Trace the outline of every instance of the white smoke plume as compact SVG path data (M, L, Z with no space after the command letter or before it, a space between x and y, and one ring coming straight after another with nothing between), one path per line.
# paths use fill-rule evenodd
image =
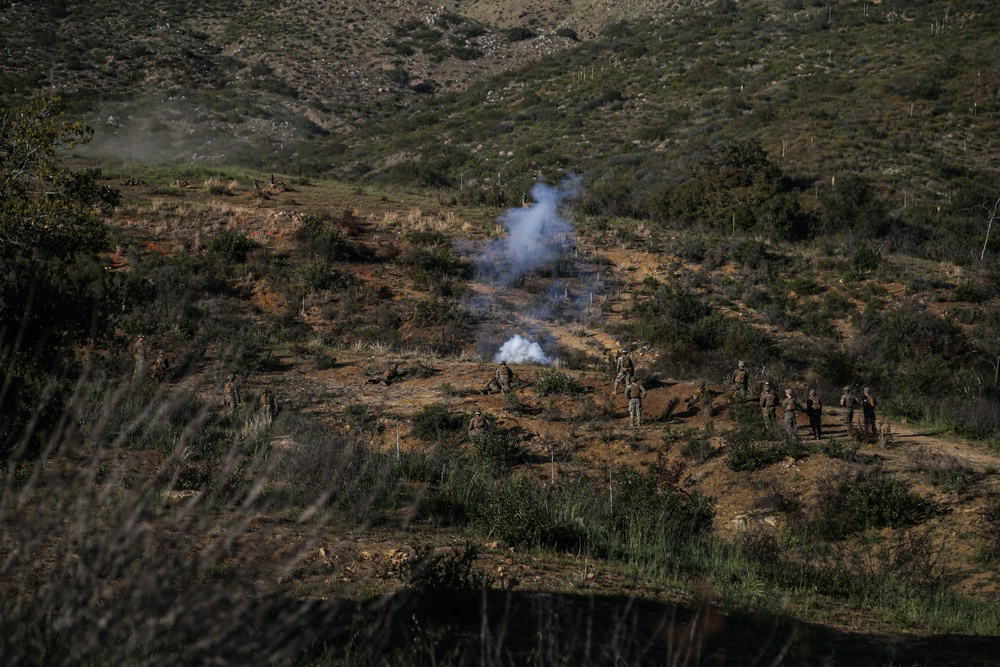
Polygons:
M494 357L494 364L505 360L509 363L537 363L542 365L551 366L556 360L546 355L539 343L529 340L518 333L504 343Z
M537 182L532 188L531 195L536 203L527 207L510 209L498 219L507 230L507 235L493 243L479 259L480 273L492 281L511 284L526 273L546 268L554 262L563 246L571 244L575 235L574 226L564 217L566 212L559 207L567 200L577 195L581 178L574 176L566 179L559 188Z

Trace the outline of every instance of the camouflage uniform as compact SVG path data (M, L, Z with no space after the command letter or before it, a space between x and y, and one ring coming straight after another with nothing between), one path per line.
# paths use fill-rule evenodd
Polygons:
M618 387L623 383L625 384L627 393L634 371L634 364L629 354L628 350L623 349L616 361L616 377L614 383L614 394L617 394Z
M684 401L689 411L693 410L699 407L707 395L706 384L703 379L699 384L698 390Z
M784 411L784 426L786 431L791 435L796 436L797 432L796 411L798 406L793 396L792 392L789 388L785 393L785 398L782 404Z
M731 386L732 391L740 393L745 397L749 389L749 374L745 367L745 362L739 361L737 370L733 373Z
M242 402L236 376L230 375L224 385L223 390L224 405L234 412Z
M759 403L762 409L763 416L768 422L772 422L776 421L777 396L771 388L769 383L765 383L763 391L760 397Z
M849 429L853 421L854 411L855 407L859 402L857 398L851 393L849 387L844 387L842 395L840 399L840 405L844 410L844 423Z
M169 362L164 351L160 351L150 368L149 375L152 380L160 381L164 379L169 368Z
M877 431L876 424L875 407L876 403L874 397L871 395L869 387L865 387L863 391L863 395L860 401L862 406L864 423L864 428L874 435Z
M393 363L392 367L388 369L383 373L381 378L381 382L388 386L399 376L398 363Z
M268 388L264 388L261 393L258 400L258 408L260 416L269 423L276 417L279 411L276 400Z
M487 421L482 415L481 411L477 409L473 417L470 422L468 431L470 438L474 440L482 437L486 435Z
M628 398L628 408L630 419L631 426L641 426L642 402L646 394L646 390L642 387L637 378L632 378L626 390L626 394Z
M816 390L810 390L806 402L806 410L809 420L810 428L814 439L821 439L822 421L822 404L821 400L816 394Z
M495 379L497 385L504 394L511 390L511 383L513 379L513 373L506 363L506 361L501 361L500 365L496 368Z
M139 335L133 349L134 351L135 366L133 379L138 380L144 376L147 362L147 352L144 335Z

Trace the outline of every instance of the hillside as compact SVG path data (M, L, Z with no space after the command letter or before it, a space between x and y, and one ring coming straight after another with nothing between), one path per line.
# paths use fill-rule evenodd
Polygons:
M1000 543L1000 191L995 154L1000 106L999 13L986 1L869 2L499 2L176 0L117 4L0 1L5 60L0 65L0 459L0 655L13 664L454 665L802 665L997 664ZM642 425L633 425L614 368L620 350L629 349L645 394ZM875 395L876 428L844 424L843 388ZM798 401L791 433L760 410L766 384ZM805 403L811 390L822 400L821 438L813 437ZM489 392L501 359L514 371L513 391ZM746 395L731 385L739 361L750 371ZM470 434L478 410L487 424Z
M696 232L626 244L588 218L545 207L545 190L530 207L506 212L503 234L490 210L445 206L430 196L287 178L253 191L248 172L134 170L112 175L126 196L113 220L116 250L103 259L131 306L114 338L97 355L72 407L76 426L64 433L43 470L25 460L6 499L43 497L57 487L103 507L95 516L57 500L5 506L8 541L20 535L27 551L6 561L9 584L44 574L47 583L29 602L7 589L22 618L33 618L64 598L63 577L112 577L117 587L99 599L80 598L64 632L50 655L129 656L133 650L175 651L179 640L202 658L234 642L227 625L182 623L155 637L123 623L112 652L88 649L92 611L106 607L120 618L188 616L193 604L245 628L273 617L269 632L236 640L257 657L287 650L331 664L354 661L350 642L370 638L360 656L422 662L422 649L404 648L424 631L407 626L414 603L435 642L426 655L456 663L482 662L466 622L489 624L494 649L518 661L548 650L564 656L594 649L624 656L752 664L751 654L803 665L838 656L856 665L901 659L991 659L991 647L971 635L994 635L997 449L897 416L890 394L882 403L878 438L862 443L844 429L836 402L839 386L809 359L826 347L824 329L782 331L779 316L732 301L730 290L748 259L693 259L691 248L712 239ZM923 317L964 307L952 297L963 282L945 266L890 256L877 278L840 282L837 264L800 247L776 244L759 249L797 291L784 318L809 303L869 303L834 326L861 344L870 334L858 318L893 313L901 301L933 303ZM801 417L797 443L767 431L755 403L729 397L723 379L741 356L751 362L754 393L765 379L798 392L817 386L826 404L824 440L811 441ZM497 272L520 217L553 230L554 254L516 278ZM517 392L508 396L479 393L494 371L493 356L515 333L529 336L556 366L514 363ZM612 396L610 357L621 344L634 348L638 373L648 390L643 427L629 427L622 395ZM130 384L134 335L142 331L151 351L166 350L172 369L164 378ZM635 337L657 303L673 332L653 345ZM276 394L282 411L272 425L256 416L256 394L266 386ZM222 405L222 386L231 372L239 376L246 404L233 414ZM492 422L492 439L475 446L464 433L476 407ZM353 629L316 654L316 637L346 622ZM541 648L504 633L509 622L540 637ZM171 592L140 574L152 564L170 576ZM570 620L559 629L544 629L553 604ZM706 533L677 544L668 535L700 525ZM374 381L395 361L401 375L387 387ZM4 649L34 645L10 620L14 642ZM95 454L77 444L77 427L89 442L106 442ZM384 635L366 634L373 613L383 618ZM708 381L704 397L687 404L701 378ZM585 623L609 624L584 641ZM84 482L95 470L100 483L91 493ZM670 639L696 625L692 641ZM92 555L69 569L82 548ZM997 312L995 297L977 307Z

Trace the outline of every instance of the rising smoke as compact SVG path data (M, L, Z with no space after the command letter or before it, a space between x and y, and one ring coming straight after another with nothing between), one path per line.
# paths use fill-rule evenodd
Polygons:
M576 231L569 221L563 203L578 195L581 179L577 175L565 179L559 188L539 183L532 186L531 195L536 203L527 207L510 209L497 220L507 229L507 235L491 244L477 261L480 277L489 283L516 286L527 273L549 270L564 252L573 246ZM553 364L557 361L544 352L540 344L521 334L515 334L503 344L494 356L494 362Z
M561 251L573 243L575 236L575 229L567 219L561 205L579 193L580 176L567 177L559 188L539 183L532 186L531 195L536 203L527 207L509 209L499 220L507 231L507 235L493 242L478 259L479 272L488 282L513 285L527 273L544 269L552 265L557 259Z
M539 343L530 340L517 333L502 345L494 356L494 363L505 361L512 363L535 363L548 366L554 363L554 359L546 355Z

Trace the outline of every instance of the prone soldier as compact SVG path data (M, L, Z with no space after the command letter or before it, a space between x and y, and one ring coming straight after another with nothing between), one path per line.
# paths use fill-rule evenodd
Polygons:
M399 365L399 362L395 362L377 378L371 378L367 380L367 384L376 384L381 383L388 387L400 374L398 369Z

